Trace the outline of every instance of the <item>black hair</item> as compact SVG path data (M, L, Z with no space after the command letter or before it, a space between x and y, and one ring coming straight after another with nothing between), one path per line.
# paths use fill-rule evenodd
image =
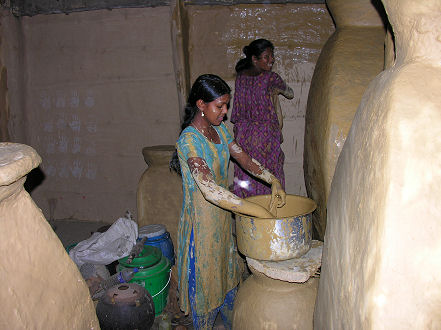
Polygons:
M190 125L198 110L196 102L201 99L205 103L209 103L226 94L230 94L231 90L227 83L217 75L209 74L205 74L198 77L192 86L185 109L185 113L182 125L181 126L181 132L188 126ZM176 149L169 164L170 169L175 171L179 174L181 174L180 165Z
M253 41L247 46L243 47L243 52L247 58L243 58L238 61L235 67L235 71L238 73L248 68L252 67L252 56L259 58L264 51L269 48L274 51L274 45L269 41L265 39L258 39Z

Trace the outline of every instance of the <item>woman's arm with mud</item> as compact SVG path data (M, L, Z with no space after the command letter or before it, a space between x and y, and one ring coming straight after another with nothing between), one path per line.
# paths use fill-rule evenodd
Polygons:
M209 167L203 158L196 157L194 158L189 158L187 162L189 166L192 176L205 199L213 204L230 211L238 213L245 214L261 218L272 218L273 216L267 209L259 205L240 198L216 183Z
M288 99L292 99L294 97L294 93L292 88L289 86L287 84L285 90L282 90L276 87L274 87L272 95L273 94L277 94L275 95L281 94Z
M270 212L274 214L274 210L276 206L281 207L285 204L286 200L286 194L279 180L263 166L256 160L250 156L234 141L229 145L230 155L238 162L241 167L257 178L258 178L271 185L272 192L270 204Z

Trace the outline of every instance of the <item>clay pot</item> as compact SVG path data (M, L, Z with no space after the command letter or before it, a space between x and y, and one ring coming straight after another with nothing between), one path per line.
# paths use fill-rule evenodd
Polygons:
M310 278L306 283L293 283L272 279L250 267L253 274L239 287L234 306L233 315L233 329L249 330L268 329L276 330L299 329L305 330L313 328L313 317L315 302L319 280L316 278Z
M151 328L154 322L155 316L155 309L153 299L147 290L141 286L135 283L122 283L109 288L98 303L96 310L101 329L143 329L147 330Z
M286 204L281 208L277 208L277 218L271 219L263 219L237 214L236 226L236 230L238 249L246 256L258 260L269 260L274 261L285 260L299 257L305 254L311 247L312 233L312 213L316 207L316 203L312 200L305 197L294 195L286 195ZM262 195L246 198L248 200L268 208L271 195Z

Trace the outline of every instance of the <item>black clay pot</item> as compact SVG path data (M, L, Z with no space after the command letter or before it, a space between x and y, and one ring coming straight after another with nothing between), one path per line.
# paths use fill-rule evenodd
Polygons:
M148 291L140 285L133 283L123 283L109 288L97 304L96 312L102 330L130 330L134 329L145 330L151 329L155 318L155 310L153 300Z

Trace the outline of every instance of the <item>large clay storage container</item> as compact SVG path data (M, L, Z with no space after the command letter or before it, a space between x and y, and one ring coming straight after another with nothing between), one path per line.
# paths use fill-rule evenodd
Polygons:
M180 176L175 172L169 170L169 162L175 149L174 145L158 145L143 148L142 152L148 167L142 175L138 183L137 196L137 220L139 228L147 225L156 224L164 224L170 234L173 244L177 246L177 231L182 205L182 181Z
M313 238L323 241L326 229L327 217L327 204L336 165L341 151L345 142L355 114L364 92L373 78L383 70L385 30L379 9L381 5L380 1L362 0L326 0L326 5L335 23L336 29L321 50L320 56L317 61L309 90L305 120L304 151L303 163L305 184L308 195L317 203L317 209L313 214Z
M233 316L233 329L250 330L268 329L275 330L281 330L296 329L307 330L313 328L313 314L318 285L318 278L311 278L305 283L292 283L271 278L251 267L252 275L240 286L235 302Z
M0 300L2 304L2 312L0 316L0 329L98 329L99 325L89 291L77 267L67 254L62 244L41 212L23 186L28 172L40 164L41 159L34 149L27 145L12 143L0 143L0 260L1 278L4 286L0 293Z

